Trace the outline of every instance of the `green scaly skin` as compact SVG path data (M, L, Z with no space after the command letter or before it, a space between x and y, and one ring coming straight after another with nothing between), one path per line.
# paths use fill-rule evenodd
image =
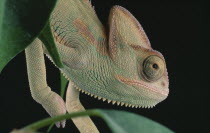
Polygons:
M142 107L149 108L154 106L158 103L162 101L168 96L169 90L168 88L169 84L165 62L162 54L152 49L149 41L143 29L136 19L125 9L119 6L115 6L111 9L109 19L109 30L105 30L105 29L99 20L92 6L88 0L59 0L50 18L50 23L60 56L65 68L59 70L73 83L75 88L78 90L101 100L111 102L118 105L123 105L131 107ZM63 102L60 102L62 106L56 105L57 108L62 108L60 114L65 113L63 105ZM44 47L44 53L50 57L50 56ZM71 112L68 108L67 106L67 111ZM47 106L45 110L49 110Z
M61 70L80 90L98 97L113 101L124 103L127 105L133 105L139 107L150 107L155 105L166 98L168 94L168 81L167 72L165 66L165 62L162 55L159 52L152 50L149 41L140 25L130 13L124 8L117 6L113 7L110 14L109 21L110 28L109 35L100 22L90 4L83 0L71 0L66 2L64 7L62 2L58 3L57 7L52 16L51 23L58 49L65 67ZM163 64L164 73L162 75L158 80L152 82L145 79L141 73L142 65L144 61L147 57L152 55L157 56L162 59L160 63ZM130 84L127 82L134 82L139 85ZM123 79L128 81L123 83Z

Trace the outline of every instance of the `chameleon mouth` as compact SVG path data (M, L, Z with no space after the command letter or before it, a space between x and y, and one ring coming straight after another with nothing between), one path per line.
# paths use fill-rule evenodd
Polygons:
M128 85L130 85L138 87L138 89L145 88L150 91L164 96L168 96L169 91L167 90L169 89L165 90L161 89L150 85L142 81L130 79L128 78L126 78L122 76L116 75L118 76L115 76L118 80Z

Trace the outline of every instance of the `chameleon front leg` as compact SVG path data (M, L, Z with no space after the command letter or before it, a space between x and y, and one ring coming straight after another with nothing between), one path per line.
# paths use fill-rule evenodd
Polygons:
M68 112L71 113L71 112L84 111L85 109L82 105L79 99L79 92L75 87L73 83L73 82L70 81L68 87L66 95L66 107ZM97 128L93 122L90 118L89 116L85 116L87 117L83 117L73 118L72 120L78 129L81 133L99 133L98 129Z
M49 116L55 116L59 115L64 114L66 113L66 109L65 104L63 100L59 95L52 91L51 92L51 88L47 85L46 76L46 71L44 57L42 46L42 42L37 38L27 47L25 51L26 55L26 59L27 65L28 76L30 88L31 93L34 100L42 105L46 111L51 115ZM61 127L65 127L65 121L60 121L62 122L57 122L56 125L58 127L63 126Z

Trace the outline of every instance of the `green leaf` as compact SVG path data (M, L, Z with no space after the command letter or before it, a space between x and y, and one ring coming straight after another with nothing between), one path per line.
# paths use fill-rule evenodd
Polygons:
M59 68L63 67L63 64L61 60L60 59L59 54L57 50L56 45L54 41L53 35L51 30L49 21L48 21L42 31L39 36L39 38L44 44L51 57L55 63Z
M110 128L113 133L140 133L138 132L145 133L172 133L172 131L160 124L142 116L127 112L123 111L107 110L98 110L98 112L105 121Z
M2 70L9 61L19 53L22 51L36 38L47 22L52 11L55 5L57 0L0 0L0 73Z
M140 133L138 132L145 133L172 133L174 132L164 126L146 118L136 114L123 111L109 110L104 110L96 109L94 110L89 110L81 112L77 112L73 113L45 119L32 124L22 129L23 130L29 129L31 130L35 130L35 131L46 126L61 120L68 119L81 116L85 116L89 115L90 116L94 116L101 117L107 124L113 133Z

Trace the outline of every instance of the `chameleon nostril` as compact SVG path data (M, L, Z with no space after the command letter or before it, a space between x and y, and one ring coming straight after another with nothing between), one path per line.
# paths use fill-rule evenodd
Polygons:
M164 88L165 86L166 85L164 81L162 81L161 84Z

